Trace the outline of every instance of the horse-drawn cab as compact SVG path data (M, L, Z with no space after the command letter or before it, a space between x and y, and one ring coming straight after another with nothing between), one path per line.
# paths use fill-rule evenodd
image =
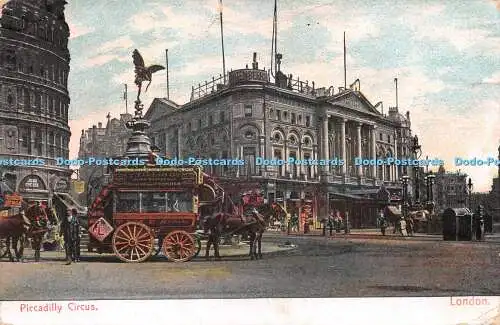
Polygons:
M99 253L113 253L121 260L127 262L142 262L149 258L155 251L155 238L160 243L163 254L171 261L187 261L194 257L199 251L199 245L195 233L198 224L200 199L207 201L213 200L219 193L215 183L209 179L199 166L179 167L161 167L150 165L137 167L127 168L117 168L113 170L111 183L103 188L89 209L89 250L97 249ZM207 192L212 194L210 200L206 198Z
M21 214L22 208L23 200L21 196L16 193L12 193L11 191L4 191L4 189L0 188L0 220L4 220ZM0 258L5 257L8 253L8 247L7 238L4 236L0 236Z

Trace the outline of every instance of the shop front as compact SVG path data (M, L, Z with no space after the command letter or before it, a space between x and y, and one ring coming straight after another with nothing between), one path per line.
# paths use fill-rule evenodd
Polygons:
M310 225L315 225L317 217L315 213L316 209L316 204L315 197L313 192L303 191L302 192L294 191L287 192L283 191L277 191L274 200L277 203L286 211L289 216L292 230L293 231L303 232L305 228L306 223Z
M347 218L351 229L352 228L367 228L376 227L376 223L377 213L380 208L380 204L378 200L371 198L357 195L340 193L330 193L329 207L331 212L339 211L344 223Z

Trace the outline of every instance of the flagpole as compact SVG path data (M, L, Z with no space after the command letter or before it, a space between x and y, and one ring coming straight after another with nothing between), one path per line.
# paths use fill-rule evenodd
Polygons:
M169 99L169 72L168 55L168 49L166 49L166 67L167 83L167 99Z
M277 50L277 34L278 30L277 11L277 0L275 0L274 13L274 47L275 55L277 56L278 51ZM275 56L274 65L275 63L274 69L275 67L275 73L277 73L278 65L278 63Z
M223 5L222 0L218 0L220 1L220 9L219 7L220 13L220 19L221 37L222 56L223 64L223 71L224 85L226 82L226 75L225 58L224 45L223 26L223 12L222 14L223 9Z
M396 109L398 109L398 79L396 78L394 78L395 85L396 91Z
M344 30L344 87L345 91L347 89L346 72L346 33Z
M125 89L124 94L125 105L126 109L126 113L128 114L128 104L127 95L128 91L127 88L127 84L124 84Z

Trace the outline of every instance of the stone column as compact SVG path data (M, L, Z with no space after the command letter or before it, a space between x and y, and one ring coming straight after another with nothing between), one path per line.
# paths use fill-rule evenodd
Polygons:
M292 172L291 171L291 167L287 162L289 157L289 153L288 140L284 140L284 145L285 145L284 149L285 153L284 152L285 158L284 156L285 164L284 173L286 174L282 175L288 177L288 173Z
M267 158L263 156L265 155L265 138L264 136L260 136L259 139L259 153L260 157L265 158ZM256 164L256 168L258 168L258 171L259 175L263 175L265 168L264 166L257 166Z
M240 145L236 144L235 143L235 147L238 159L243 159L242 152ZM236 169L236 177L240 177L242 169L243 167L244 169L245 165L241 166L237 166Z
M339 122L340 130L340 151L341 157L340 157L344 162L344 163L341 167L341 174L345 176L346 176L347 172L347 166L348 162L346 160L346 123L347 119L343 118L341 118Z
M299 160L304 160L303 146L301 141L299 139L299 143L297 151L297 156ZM302 173L306 174L305 171L306 170L305 167L307 166L299 165L297 167L297 171L299 179L301 179L300 176Z
M361 134L362 123L358 123L356 124L357 138L357 157L362 158L362 143ZM357 176L362 177L363 175L363 167L364 166L360 165L358 166L357 167Z
M324 160L329 159L330 156L329 153L328 124L328 115L327 115L323 117L322 130L322 155ZM327 173L329 172L329 165L325 165L324 168L324 172Z
M315 143L313 146L313 159L317 161L318 159L318 147ZM312 174L313 172L312 178L316 178L318 174L318 165L313 165L312 168Z
M176 155L180 160L182 153L182 145L181 147L182 140L181 142L182 136L181 129L182 129L179 125L177 128L177 151Z
M376 152L376 125L372 125L370 129L370 137L371 145L370 143L371 155L371 159L377 159ZM370 167L371 169L372 176L375 180L376 179L377 173L377 167L375 163L374 165Z

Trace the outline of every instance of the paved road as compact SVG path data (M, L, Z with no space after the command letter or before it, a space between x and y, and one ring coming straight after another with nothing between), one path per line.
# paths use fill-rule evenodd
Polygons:
M227 257L220 261L206 261L198 259L188 263L167 263L162 257L143 264L129 264L118 262L114 257L108 256L87 255L82 263L64 266L61 257L46 259L41 262L14 263L0 262L0 298L9 300L62 299L118 299L213 298L300 297L418 296L483 295L500 295L500 280L498 276L500 263L500 244L496 242L444 242L436 238L387 239L355 238L332 238L297 236L287 237L277 234L267 234L264 241L275 244L290 241L298 246L294 250L267 254L261 261L251 261L244 257Z

